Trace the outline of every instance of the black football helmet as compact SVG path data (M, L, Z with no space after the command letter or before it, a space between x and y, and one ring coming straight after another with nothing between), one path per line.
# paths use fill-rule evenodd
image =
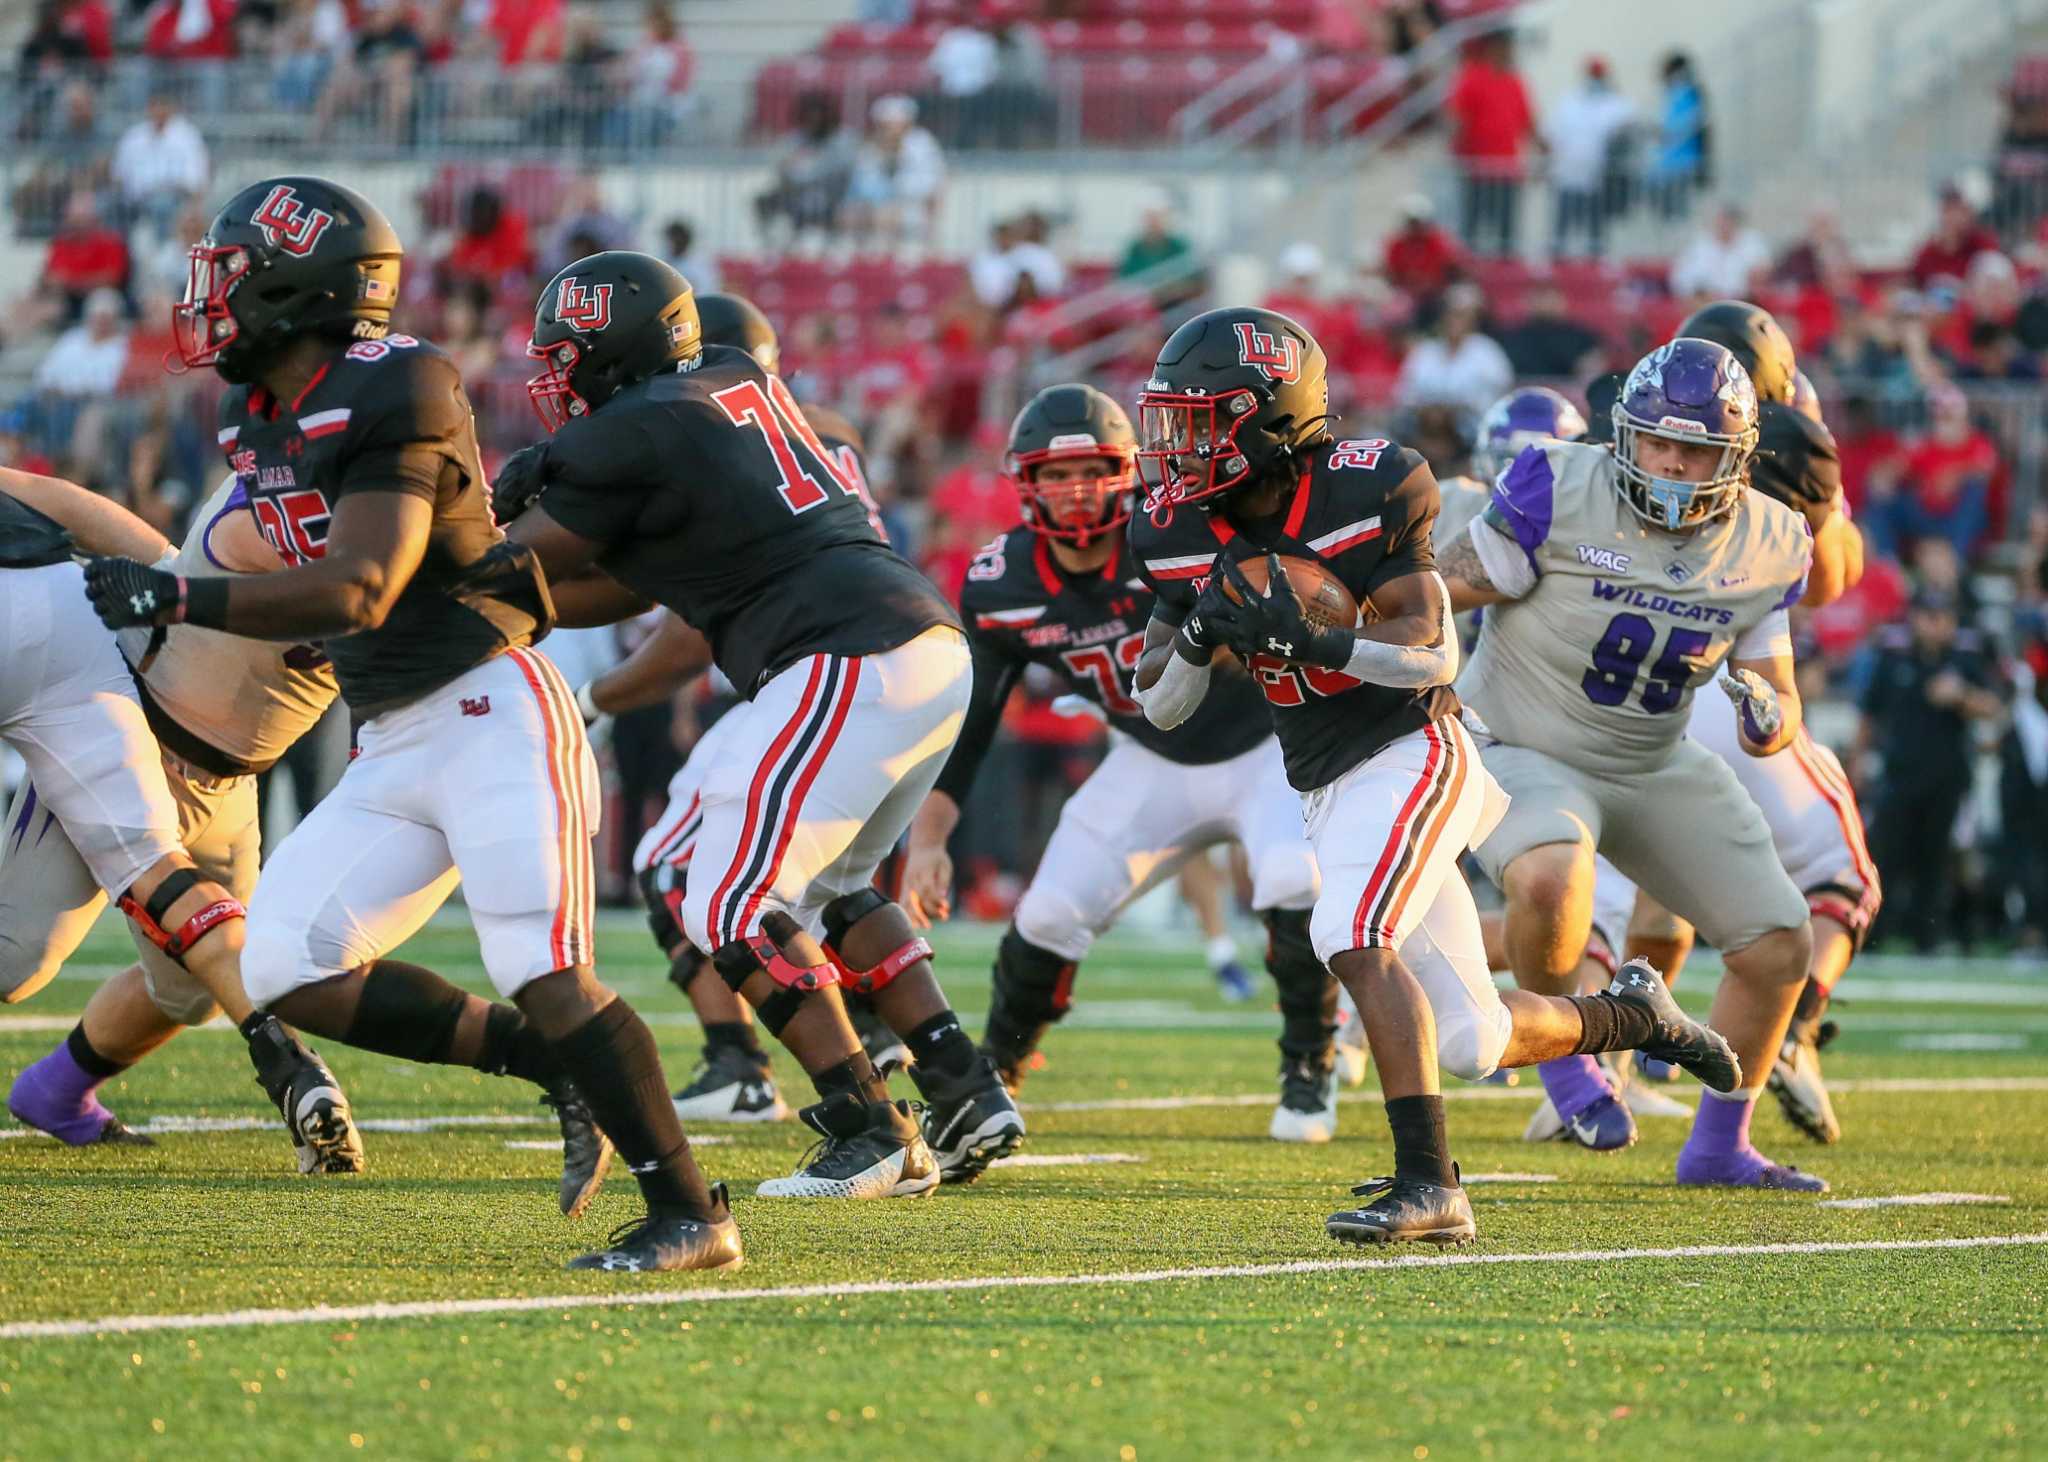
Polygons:
M1019 495L1023 522L1037 534L1085 548L1127 521L1134 509L1137 439L1126 413L1114 399L1092 386L1076 383L1042 389L1018 414L1011 428L1005 456L1005 474ZM1037 480L1044 463L1103 459L1115 463L1113 472L1049 483Z
M765 372L780 374L779 340L773 325L762 311L744 296L726 293L709 293L695 296L702 344L709 346L730 346L750 354Z
M1292 468L1297 453L1331 440L1326 357L1320 345L1299 323L1274 311L1246 306L1210 310L1186 322L1169 337L1140 396L1140 444L1136 455L1151 506L1210 500L1211 509L1221 504L1219 496Z
M231 384L250 383L285 344L308 332L360 340L383 338L388 329L400 282L403 248L389 219L358 192L321 177L292 175L269 178L241 190L217 213L204 236L189 250L186 295L172 310L173 352L184 369L210 367Z
M1751 486L1803 513L1839 501L1843 488L1838 444L1825 424L1793 407L1767 402L1759 410L1757 447L1750 463Z
M1731 351L1748 372L1760 402L1791 403L1798 373L1795 350L1785 332L1769 311L1751 302L1731 299L1712 302L1694 311L1677 329L1673 338L1689 337L1709 340Z
M597 410L622 388L701 355L700 322L691 286L673 267L653 255L615 249L573 262L548 282L538 297L528 355L544 363L541 372L528 381L528 392L537 414L551 433L573 419Z

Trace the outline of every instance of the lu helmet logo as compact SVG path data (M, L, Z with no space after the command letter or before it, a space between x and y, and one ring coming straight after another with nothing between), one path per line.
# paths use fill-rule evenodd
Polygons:
M1302 356L1300 340L1288 335L1275 336L1259 330L1251 322L1239 322L1235 328L1241 364L1256 366L1272 381L1291 384L1299 380Z
M333 213L306 204L289 184L277 184L251 217L250 222L261 229L268 243L296 257L302 257L311 253L324 233L335 221Z
M557 319L585 333L604 330L610 323L610 305L613 286L609 283L590 286L573 277L560 281L555 311Z

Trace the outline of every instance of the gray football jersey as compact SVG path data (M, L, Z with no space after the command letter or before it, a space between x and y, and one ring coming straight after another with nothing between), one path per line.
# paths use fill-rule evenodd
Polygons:
M151 701L178 725L232 760L256 768L267 767L318 721L338 692L334 672L317 646L249 638L183 623L169 629L160 648L139 675ZM207 543L215 524L230 514L249 511L233 477L225 478L200 509L183 544L163 567L185 577L220 576L231 572L213 559ZM143 664L151 635L147 628L121 631L120 645L131 666Z
M1538 580L1527 596L1485 610L1485 631L1457 689L1503 742L1534 748L1587 771L1639 771L1661 766L1685 731L1691 695L1712 676L1741 635L1802 595L1811 553L1811 534L1800 514L1752 490L1741 493L1735 510L1686 535L1656 530L1632 512L1619 493L1619 468L1605 446L1555 443L1527 448L1502 475L1471 533L1495 533L1525 555Z

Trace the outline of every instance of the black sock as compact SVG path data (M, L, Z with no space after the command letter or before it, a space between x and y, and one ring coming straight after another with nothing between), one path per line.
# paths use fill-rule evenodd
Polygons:
M1446 1132L1444 1099L1440 1094L1390 1098L1385 1105L1394 1145L1396 1175L1448 1187L1458 1186L1449 1154Z
M1043 1022L1023 1023L1015 1021L999 1010L991 1010L981 1047L1000 1066L1021 1067L1037 1051L1050 1024Z
M719 1216L674 1110L652 1033L626 1000L617 999L553 1047L563 1069L571 1076L600 1127L611 1139L633 1173L650 1210L704 1219Z
M888 1102L887 1088L864 1051L858 1051L846 1060L811 1074L812 1081L821 1098L828 1100L838 1094L852 1095L870 1105Z
M487 1014L481 1051L475 1064L478 1069L488 1073L509 1075L546 1086L562 1074L562 1066L555 1053L538 1029L515 1007L492 1004Z
M1604 992L1591 995L1567 997L1580 1012L1583 1032L1573 1054L1588 1054L1614 1050L1635 1049L1653 1039L1654 1023L1648 1011L1636 1004L1620 1000Z
M102 1055L92 1046L87 1036L81 1019L66 1038L66 1046L71 1057L81 1070L103 1082L127 1069L128 1063L113 1062Z
M1830 1000L1830 991L1817 980L1809 976L1801 990L1795 1009L1794 1020L1800 1022L1810 1022L1818 1020L1825 1012Z
M705 1022L702 1026L708 1048L728 1047L745 1054L760 1064L766 1064L767 1057L759 1042L753 1022L743 1020L728 1022Z
M905 1037L918 1068L924 1072L956 1077L970 1073L979 1057L979 1052L962 1027L956 1015L949 1009L927 1019Z

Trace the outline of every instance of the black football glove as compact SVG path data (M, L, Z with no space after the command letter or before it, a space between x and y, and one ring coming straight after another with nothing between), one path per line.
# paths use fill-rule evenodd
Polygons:
M139 626L167 626L185 619L186 587L183 578L124 557L95 557L85 562L84 577L87 594L98 616L111 630Z
M545 486L545 457L548 443L543 440L511 454L500 467L491 491L491 505L494 518L501 525L510 524L534 502Z
M1220 646L1236 650L1240 639L1250 633L1246 608L1229 600L1221 589L1221 574L1213 569L1210 578L1179 632L1196 650L1212 650Z
M1275 554L1268 553L1269 592L1262 596L1255 592L1236 562L1228 563L1219 574L1244 600L1245 645L1232 644L1241 653L1265 654L1291 662L1342 670L1349 662L1356 638L1348 630L1311 625Z

